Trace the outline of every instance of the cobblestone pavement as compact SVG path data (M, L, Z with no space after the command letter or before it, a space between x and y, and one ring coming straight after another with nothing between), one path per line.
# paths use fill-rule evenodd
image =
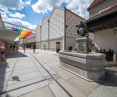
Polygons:
M97 83L95 82L89 82L65 70L59 67L60 64L58 54L57 54L54 52L44 51L40 50L36 50L36 54L32 54L32 50L28 49L27 51L26 49L26 53L23 53L23 50L21 50L16 54L9 56L8 59L7 59L10 64L8 66L4 65L4 64L3 60L1 63L2 65L0 67L0 97L18 97L16 96L25 97L117 97L117 67L106 67L106 74L105 78L101 81Z

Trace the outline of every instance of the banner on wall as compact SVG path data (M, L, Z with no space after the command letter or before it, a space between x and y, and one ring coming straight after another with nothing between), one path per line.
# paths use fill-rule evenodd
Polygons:
M25 38L32 34L32 31L26 30L13 26L12 25L12 30L17 31L19 31L21 33L17 36L20 38Z

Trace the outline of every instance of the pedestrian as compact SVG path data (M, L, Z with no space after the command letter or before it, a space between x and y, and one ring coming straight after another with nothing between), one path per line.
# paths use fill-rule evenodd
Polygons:
M34 42L33 49L33 55L35 53L36 45Z
M23 48L25 54L25 52L26 46L24 44Z
M16 46L14 42L13 47L13 53L14 55L15 51Z
M17 54L18 53L19 47L17 44L16 49Z
M0 41L0 62L2 57L6 65L10 64L8 63L7 62L5 55L4 48L5 50L5 45L3 43L2 46Z
M10 48L12 51L12 45L11 43Z

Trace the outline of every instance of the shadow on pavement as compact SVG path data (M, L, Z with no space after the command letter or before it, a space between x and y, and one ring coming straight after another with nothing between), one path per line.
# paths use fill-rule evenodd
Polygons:
M5 93L6 87L4 87L8 85L7 84L10 79L11 74L13 70L17 60L17 58L22 57L22 58L25 57L29 57L20 52L13 54L12 55L12 51L7 49L6 51L5 49L5 56L8 60L9 65L5 65L5 61L4 63L3 58L0 63L1 64L0 67L0 96L4 91ZM15 76L11 78L13 82L14 81L20 81L19 77L17 76ZM5 95L7 96L3 96L6 97L12 97L9 95Z

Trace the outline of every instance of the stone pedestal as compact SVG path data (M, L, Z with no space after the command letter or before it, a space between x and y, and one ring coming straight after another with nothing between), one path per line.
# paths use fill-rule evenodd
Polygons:
M66 69L71 71L72 72L85 79L91 81L99 81L105 74L104 65L105 67L106 59L105 60L106 55L104 54L99 53L87 54L76 53L70 52L60 51L59 54L60 62L61 62L60 66L66 68Z
M88 54L89 50L88 45L89 40L88 37L78 37L76 40L76 49L77 47L76 52L79 53Z

